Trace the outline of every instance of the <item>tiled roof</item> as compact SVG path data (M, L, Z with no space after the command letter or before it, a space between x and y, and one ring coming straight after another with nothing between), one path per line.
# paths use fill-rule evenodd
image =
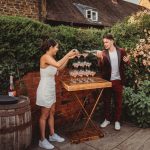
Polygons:
M76 24L94 25L99 26L111 26L118 21L120 21L131 14L144 9L144 7L131 3L122 0L118 0L118 4L113 3L112 0L47 0L47 15L46 20L49 21L53 21ZM88 7L97 11L98 11L98 20L97 22L93 22L87 19L83 13L81 12L82 10L80 9L85 8L86 10L86 6L88 9Z

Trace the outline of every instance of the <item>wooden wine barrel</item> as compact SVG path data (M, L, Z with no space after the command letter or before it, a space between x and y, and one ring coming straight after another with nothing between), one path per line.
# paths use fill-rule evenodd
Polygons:
M31 114L30 101L28 98L23 96L19 98L18 103L14 104L4 105L0 105L0 149L3 150L23 150L27 148L31 144L32 134Z

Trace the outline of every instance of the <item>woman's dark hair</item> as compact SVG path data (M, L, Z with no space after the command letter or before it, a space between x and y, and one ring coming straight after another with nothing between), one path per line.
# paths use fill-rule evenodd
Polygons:
M45 52L48 51L51 46L53 47L57 45L58 43L56 41L51 39L52 40L47 40L43 41L42 45L40 49Z
M114 38L112 34L106 34L103 36L103 40L105 38L110 40L114 40Z

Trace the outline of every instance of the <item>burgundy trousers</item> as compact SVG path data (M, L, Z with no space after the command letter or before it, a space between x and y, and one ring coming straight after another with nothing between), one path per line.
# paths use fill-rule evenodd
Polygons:
M106 88L104 89L102 97L104 102L104 109L105 117L107 120L111 120L111 99L114 98L115 106L115 116L114 121L120 121L122 110L122 100L123 90L123 86L121 82L121 80L115 80L111 81L112 83L112 87L110 88Z

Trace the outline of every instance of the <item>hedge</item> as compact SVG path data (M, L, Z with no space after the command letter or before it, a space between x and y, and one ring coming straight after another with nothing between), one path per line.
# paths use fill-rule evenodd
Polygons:
M1 60L0 69L0 91L6 90L8 86L9 77L10 73L14 75L16 79L24 75L25 73L39 69L39 58L43 53L40 49L41 44L43 40L47 38L51 38L57 40L60 46L60 50L57 56L57 59L60 59L65 53L73 48L75 48L81 51L88 49L97 49L101 47L101 31L94 29L88 29L88 30L62 26L56 27L52 27L39 22L27 18L8 16L1 16L0 19L0 56Z

